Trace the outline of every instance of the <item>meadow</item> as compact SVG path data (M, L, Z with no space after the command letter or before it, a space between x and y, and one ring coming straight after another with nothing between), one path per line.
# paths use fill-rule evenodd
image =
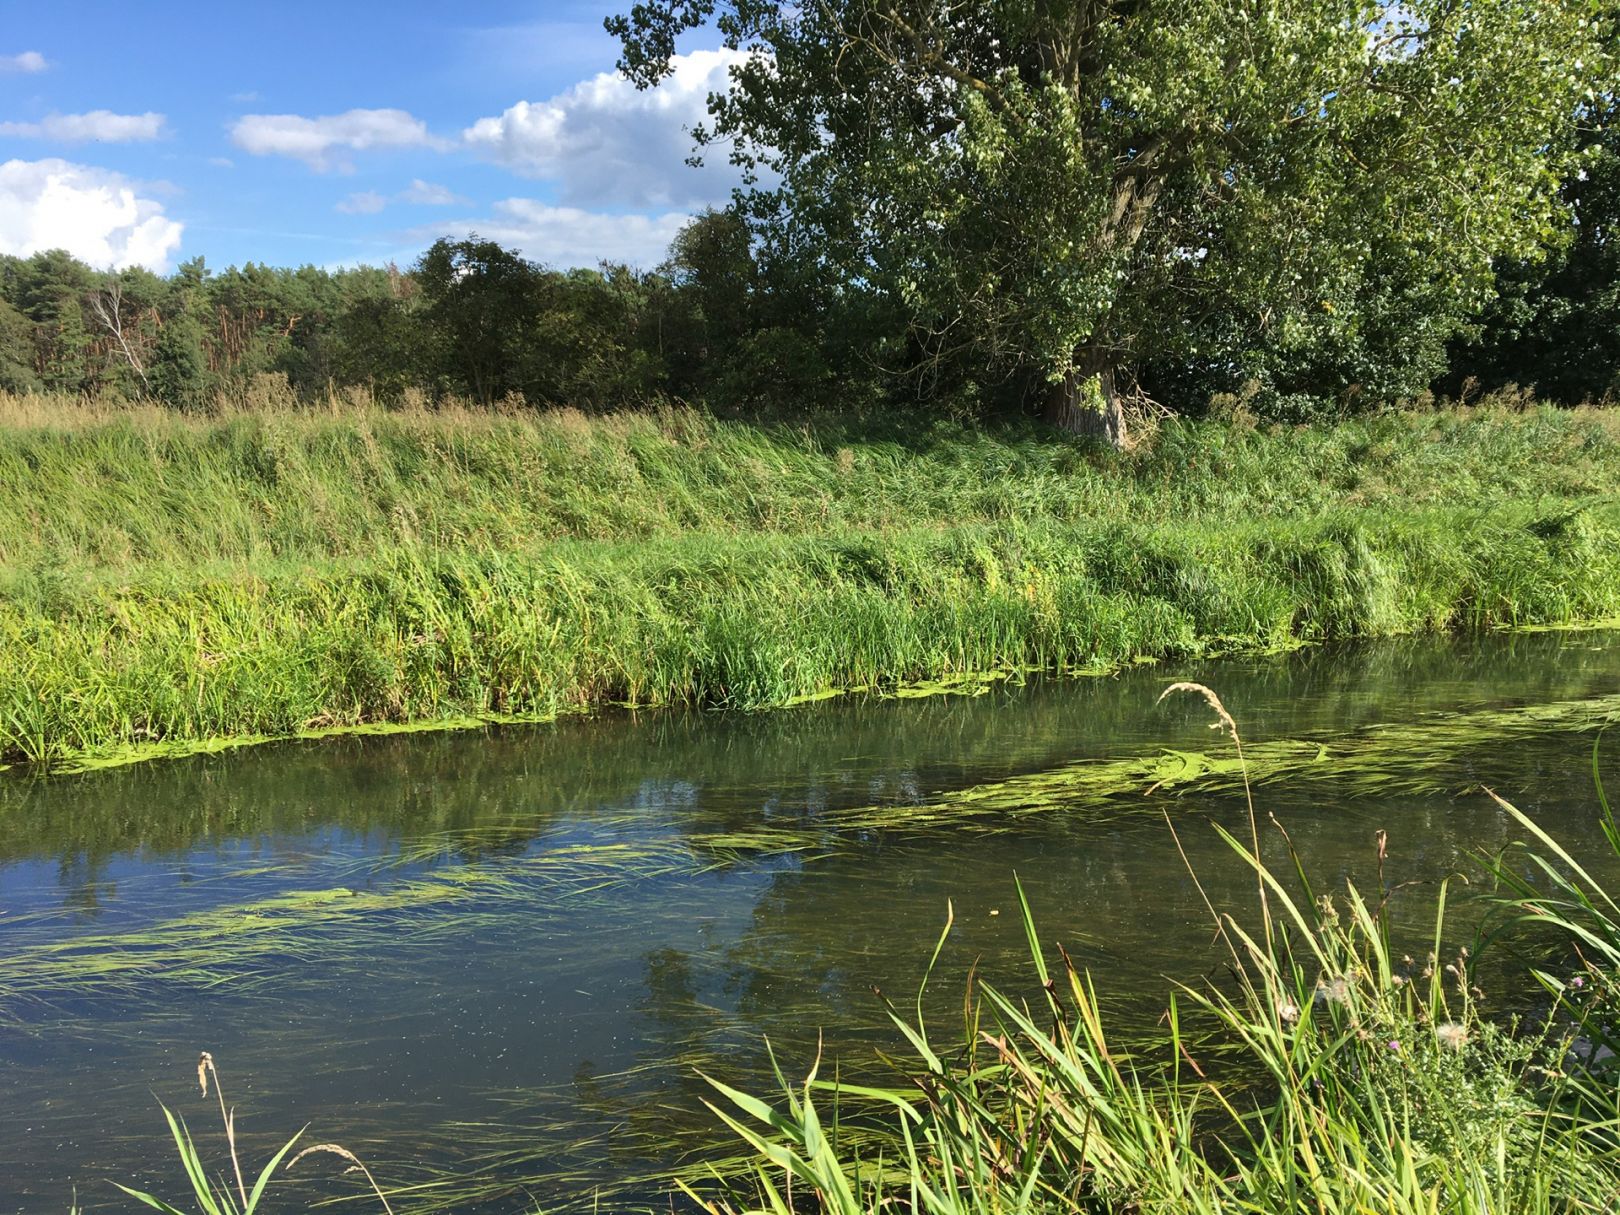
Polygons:
M1168 421L1132 452L1119 453L1029 426L872 415L742 422L676 406L591 416L570 410L380 409L349 397L315 410L275 401L201 415L37 396L0 399L0 761L68 767L249 739L362 727L538 718L612 704L768 707L847 690L970 680L1031 670L1100 671L1134 660L1429 630L1572 625L1620 617L1620 424L1605 412L1504 405L1390 414L1304 428L1225 421Z

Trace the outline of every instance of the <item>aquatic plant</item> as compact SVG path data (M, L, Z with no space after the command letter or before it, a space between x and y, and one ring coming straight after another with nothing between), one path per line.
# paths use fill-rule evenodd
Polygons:
M929 1212L938 1215L988 1211L1406 1213L1609 1211L1620 1184L1619 1108L1612 1081L1594 1082L1591 1051L1568 1064L1569 1032L1556 1022L1499 1024L1480 1016L1467 951L1446 958L1447 885L1434 894L1432 937L1407 957L1391 937L1379 836L1379 890L1316 894L1302 868L1285 877L1262 862L1257 845L1221 831L1237 859L1258 881L1260 928L1209 907L1230 967L1228 979L1175 990L1156 1050L1126 1049L1106 1027L1095 987L1059 946L1054 967L1021 887L1018 893L1034 981L1028 997L985 984L973 991L960 1036L944 1044L929 1028L920 995L914 1013L889 1012L910 1053L904 1086L880 1089L822 1081L815 1065L801 1084L776 1071L779 1093L768 1101L712 1077L714 1113L756 1156L746 1179L713 1170L708 1184L687 1177L681 1187L707 1211ZM1591 946L1590 978L1611 984L1620 968L1620 915L1612 898L1545 832L1503 802L1553 859L1534 861L1549 888L1516 878L1517 908L1570 943ZM1211 693L1219 726L1237 730ZM1620 843L1605 805L1611 845Z
M202 1215L255 1215L266 1189L304 1132L297 1133L273 1153L249 1186L242 1168L236 1134L235 1109L226 1104L213 1054L204 1050L198 1059L197 1078L203 1096L207 1098L211 1076L219 1106L223 1132L231 1165L231 1177L212 1178L200 1152L183 1119L177 1117L165 1106L161 1106L177 1151L178 1158ZM337 1144L318 1144L305 1148L285 1164L284 1173L309 1155L334 1154L362 1173L387 1215L393 1215L388 1199L362 1161L350 1151ZM120 1190L166 1215L188 1215L177 1207L153 1195L115 1182Z

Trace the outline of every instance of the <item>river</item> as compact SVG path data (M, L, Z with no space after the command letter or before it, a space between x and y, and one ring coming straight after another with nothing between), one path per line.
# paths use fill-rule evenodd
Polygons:
M1168 681L1196 678L1220 692L1253 755L1259 813L1277 816L1319 883L1377 885L1375 832L1389 831L1388 883L1479 871L1473 859L1522 835L1480 786L1513 799L1580 854L1615 870L1597 827L1590 759L1599 724L1620 708L1620 633L1544 633L1381 644L1139 667L1111 677L1027 680L923 699L853 697L769 713L618 712L542 726L287 743L59 778L0 774L0 1211L129 1208L112 1180L183 1196L158 1101L183 1114L211 1160L223 1165L216 1108L196 1091L197 1052L213 1052L251 1164L299 1129L355 1150L405 1207L522 1211L657 1200L660 1173L726 1142L703 1107L701 1069L758 1086L767 1036L790 1071L807 1068L817 1043L851 1075L880 1071L875 1051L902 1052L873 989L908 1003L951 906L955 918L933 986L936 1014L949 1021L970 967L1011 989L1029 982L1013 877L1021 878L1044 934L1090 971L1120 1023L1150 1025L1172 979L1193 981L1218 966L1209 913L1188 864L1218 908L1243 910L1253 886L1211 824L1249 830L1231 747L1196 696L1156 703ZM355 1192L344 1183L316 1180L308 1195ZM1406 892L1421 922L1429 887Z

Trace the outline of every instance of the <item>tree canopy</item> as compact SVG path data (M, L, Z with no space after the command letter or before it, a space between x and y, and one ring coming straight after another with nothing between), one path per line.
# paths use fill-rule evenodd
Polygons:
M961 0L646 0L607 24L623 45L621 68L646 88L666 76L681 33L712 24L730 47L748 52L699 138L724 145L755 177L743 200L766 246L903 305L919 363L963 358L1045 389L1054 420L1119 435L1119 381L1146 358L1228 359L1236 322L1246 343L1322 351L1363 341L1364 310L1338 306L1400 284L1382 303L1404 315L1439 315L1441 331L1485 295L1494 258L1528 256L1555 227L1569 121L1600 74L1602 6L1589 0Z

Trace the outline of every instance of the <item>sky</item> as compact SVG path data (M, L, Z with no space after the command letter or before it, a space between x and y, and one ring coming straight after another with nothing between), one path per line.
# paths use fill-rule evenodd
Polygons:
M163 273L198 255L215 269L251 261L286 266L408 265L434 238L478 232L555 267L590 266L607 259L654 267L686 218L728 198L735 174L721 154L692 169L690 127L704 118L706 94L724 86L730 56L713 40L682 45L674 76L654 91L640 93L614 71L617 47L601 26L624 0L480 0L458 4L420 0L280 0L275 4L0 0L0 253L21 255L61 247L98 268L142 265Z

